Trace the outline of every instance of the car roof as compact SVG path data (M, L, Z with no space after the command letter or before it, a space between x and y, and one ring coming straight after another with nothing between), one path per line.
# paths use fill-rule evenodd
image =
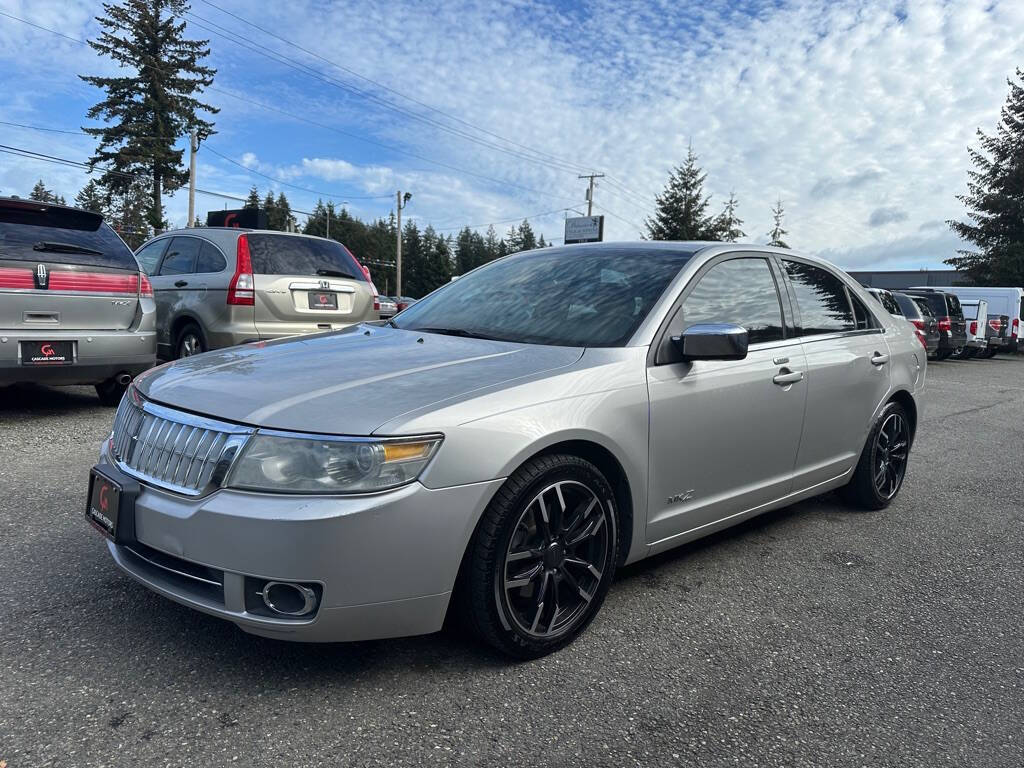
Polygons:
M0 207L11 209L33 210L42 211L61 210L74 213L80 215L86 215L95 217L100 220L104 220L102 214L77 207L42 201L25 198L9 197L0 197Z

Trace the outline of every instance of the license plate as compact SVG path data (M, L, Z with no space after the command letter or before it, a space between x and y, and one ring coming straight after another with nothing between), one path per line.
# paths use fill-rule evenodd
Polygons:
M324 310L338 310L338 301L337 294L332 292L309 292L308 297L309 309Z
M122 489L120 485L95 469L90 471L90 482L86 515L90 523L106 536L112 540L116 538L122 498Z
M20 341L21 361L22 365L30 366L63 365L74 365L74 349L75 341Z

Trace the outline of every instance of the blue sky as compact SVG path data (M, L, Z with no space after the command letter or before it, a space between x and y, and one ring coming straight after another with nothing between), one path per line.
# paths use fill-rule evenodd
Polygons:
M388 214L396 188L414 193L405 215L440 229L494 223L499 231L525 216L549 238L560 238L566 209L584 210L582 172L605 172L595 195L598 213L606 214L606 239L635 239L657 193L691 141L706 170L715 211L734 190L749 241L765 242L771 205L782 197L792 247L824 256L844 266L936 267L958 247L943 220L959 217L968 164L966 149L979 126L992 131L1006 94L1005 78L1024 62L1024 30L1024 4L1018 0L788 1L595 0L585 4L530 1L445 3L300 0L270 4L193 0L189 36L210 39L216 90L205 97L222 111L215 117L218 132L199 153L199 187L243 197L251 185L284 191L296 209L310 210L319 195L283 184L324 192L362 218ZM0 120L75 131L99 93L75 76L112 71L91 49L0 15ZM0 11L82 40L96 35L100 3L39 0L0 0ZM38 177L70 198L87 179L83 171L1 154L0 194L26 194ZM90 137L0 125L0 143L83 161L94 146ZM166 201L171 223L184 224L187 197L181 191ZM228 10L305 49L301 50L232 17ZM198 210L224 207L225 200L200 195Z

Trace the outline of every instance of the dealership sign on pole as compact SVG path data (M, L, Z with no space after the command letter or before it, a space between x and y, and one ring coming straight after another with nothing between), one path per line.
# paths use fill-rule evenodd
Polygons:
M603 240L603 233L604 216L588 216L565 219L565 235L564 240L565 244L593 242L599 242Z

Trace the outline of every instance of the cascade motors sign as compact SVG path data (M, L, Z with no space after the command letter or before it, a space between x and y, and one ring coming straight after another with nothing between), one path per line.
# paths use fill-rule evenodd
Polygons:
M565 219L565 235L564 240L565 244L593 242L599 242L603 240L603 232L604 216L587 216Z
M232 210L208 211L207 216L207 227L230 227L260 229L267 229L267 214L264 209L244 208Z

